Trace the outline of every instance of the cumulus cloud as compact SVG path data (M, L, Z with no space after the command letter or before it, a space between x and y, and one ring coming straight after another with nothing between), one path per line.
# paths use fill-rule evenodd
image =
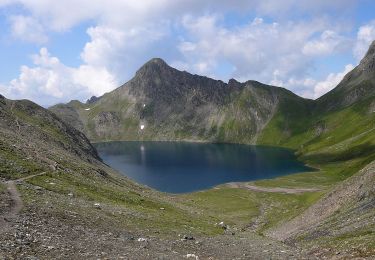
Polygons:
M357 34L357 39L356 44L353 51L354 55L358 61L362 59L366 53L370 44L375 40L375 20L374 20L369 23L360 27Z
M326 79L315 84L313 93L312 98L317 98L328 92L338 85L347 73L354 69L354 66L351 64L347 64L349 65L346 65L343 71L338 73L330 73L326 78Z
M255 6L258 11L263 14L276 15L284 15L290 12L297 12L302 13L306 12L310 14L313 13L318 13L323 11L332 10L346 10L355 4L355 0L332 0L328 1L324 0L317 0L313 1L307 0L287 0L283 1L277 0L264 0L260 1L255 1Z
M100 66L105 67L122 78L127 78L131 76L129 73L135 66L139 66L139 58L142 57L153 49L152 47L167 34L169 26L162 22L140 27L134 27L129 30L124 30L106 26L97 26L88 28L87 32L90 37L90 41L86 43L82 52L81 57L84 62L93 66Z
M119 84L113 76L103 67L95 67L87 65L82 65L77 68L69 67L62 64L58 58L52 56L46 48L41 48L40 53L32 56L34 67L22 66L20 76L10 82L7 86L3 85L0 87L1 91L10 98L18 99L22 98L26 98L47 106L57 102L66 101L73 99L81 99L91 95L101 95L106 92L111 90Z
M224 62L233 65L232 75L226 76L233 76L241 80L254 79L278 85L283 82L304 80L312 67L314 57L334 52L344 40L339 34L331 30L325 30L328 26L324 20L317 20L309 22L289 22L283 23L265 22L259 17L244 26L229 29L219 24L220 18L211 14L197 18L189 16L183 18L182 23L188 33L188 39L182 39L178 47L186 62L177 64L198 73L214 74L220 64ZM311 40L319 32L321 36L318 41ZM295 84L282 84L288 86L298 86Z
M43 43L47 42L48 38L44 29L42 25L35 19L33 17L20 15L15 15L17 16L12 16L10 17L11 27L11 32L13 37L16 38L26 41L36 43Z
M15 97L27 97L45 104L74 98L83 99L92 94L99 95L116 87L126 79L131 77L135 69L152 56L160 56L165 58L178 68L222 79L235 77L239 80L255 79L267 83L284 86L299 93L313 89L317 81L309 77L316 57L329 55L348 48L348 39L342 36L339 28L332 27L332 20L289 18L296 14L309 16L316 13L319 18L333 10L340 10L354 4L356 0L318 0L314 1L302 0L289 0L285 1L273 0L239 0L234 3L224 0L184 0L180 1L168 0L155 1L151 0L115 0L111 1L91 0L39 1L23 0L0 0L0 6L15 4L21 5L27 14L10 17L13 37L40 44L46 42L50 31L63 32L85 21L90 21L90 27L86 30L90 38L81 52L82 65L77 67L66 66L56 57L51 56L45 48L33 58L34 66L23 66L19 77L0 89L5 89ZM246 24L228 26L223 20L225 13L233 11L241 15L255 14L259 16ZM357 37L365 42L367 29Z
M331 30L325 30L320 35L319 39L314 39L310 41L307 41L303 48L302 52L307 55L317 56L324 55L329 55L335 53L335 52L349 49L350 45L350 41L344 37L335 32Z
M357 0L317 0L313 1L307 0L289 0L285 1L275 0L238 0L234 3L226 0L182 0L178 1L172 0L162 0L158 1L150 0L113 0L109 1L97 0L76 0L54 1L11 0L10 0L0 0L0 5L20 4L26 9L31 12L33 16L43 18L45 25L54 30L66 30L83 21L90 20L98 20L101 24L123 26L132 26L153 21L175 18L187 13L199 13L231 11L236 11L242 13L251 11L255 11L258 15L263 15L284 16L289 17L291 12L305 14L318 13L322 13L334 10L344 10L349 8L355 4Z
M279 81L275 80L271 82L271 84L285 87L289 89L296 89L297 94L303 97L312 99L316 99L327 93L338 85L347 73L354 69L354 65L350 64L347 64L342 72L335 73L330 73L322 80L318 80L308 77L300 79L298 78L292 77L285 81Z

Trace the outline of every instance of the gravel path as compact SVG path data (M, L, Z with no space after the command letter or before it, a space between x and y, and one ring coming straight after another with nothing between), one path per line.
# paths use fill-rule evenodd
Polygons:
M280 193L293 194L308 192L312 192L319 191L319 189L311 188L285 188L277 187L273 188L265 187L261 187L244 183L240 183L235 182L231 183L226 184L232 188L240 188L260 192Z
M18 215L23 207L23 202L20 194L18 190L17 191L16 183L19 182L38 176L46 174L46 172L43 172L38 174L32 175L15 180L7 181L3 183L6 187L10 202L10 206L8 210L2 213L0 211L0 234L1 234L9 230L11 226L11 223L15 221Z
M8 211L3 213L0 217L0 234L1 234L9 230L11 222L13 222L16 218L18 214L21 210L23 206L23 203L20 194L17 189L14 181L9 181L5 183L9 197L11 201L10 207Z

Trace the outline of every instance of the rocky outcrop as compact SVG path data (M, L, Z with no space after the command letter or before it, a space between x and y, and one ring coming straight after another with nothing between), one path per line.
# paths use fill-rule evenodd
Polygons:
M82 122L76 109L75 108L68 105L62 104L58 104L48 109L51 111L55 113L65 122L66 122L72 126L76 129L82 132L84 131L84 126Z
M113 132L119 132L120 128L120 118L117 112L101 112L100 113L96 115L93 119L95 130L96 135L100 138L106 139L107 136L112 136L110 135L115 133Z
M93 96L85 102L87 103L85 104L90 104L94 103L100 99L100 97Z

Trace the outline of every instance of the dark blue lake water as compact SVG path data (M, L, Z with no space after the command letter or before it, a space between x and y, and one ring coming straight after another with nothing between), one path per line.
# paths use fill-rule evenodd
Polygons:
M95 144L101 158L110 166L137 182L164 192L175 193L184 193L207 189L222 183L248 181L271 178L284 175L312 170L297 160L292 151L281 148L232 144L216 144L173 142L109 142Z

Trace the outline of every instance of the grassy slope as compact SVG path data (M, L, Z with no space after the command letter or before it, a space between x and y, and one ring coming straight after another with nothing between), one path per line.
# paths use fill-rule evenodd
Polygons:
M221 230L214 226L213 220L206 216L201 214L195 214L193 208L183 207L172 197L151 191L140 186L134 185L125 179L114 175L108 178L103 178L91 175L88 179L87 173L77 173L73 175L69 175L59 172L49 174L30 179L28 182L38 186L55 194L64 197L65 200L56 200L51 204L55 204L56 216L61 216L65 215L67 211L74 211L78 215L83 216L101 226L114 225L129 231L143 231L147 230L147 233L157 233L163 236L176 236L180 233L193 233L199 236L220 234ZM27 194L27 202L31 203L36 200L42 204L46 201L51 202L51 197L45 198L41 198L32 191L24 190ZM69 193L72 193L74 197L73 203L65 203ZM94 203L100 203L101 207L100 210L95 209ZM81 201L80 206L78 208L76 200ZM88 216L94 214L94 216Z
M162 235L174 235L193 232L198 235L211 235L223 233L221 229L215 226L212 220L204 215L194 213L194 209L186 206L172 196L166 195L135 184L89 156L89 161L76 155L77 150L69 150L73 145L68 133L62 133L61 128L57 127L58 121L43 120L48 113L35 105L28 106L28 112L22 109L22 105L10 109L8 104L2 112L5 119L1 121L0 130L0 179L16 179L44 172L47 174L31 178L27 182L40 187L42 189L27 188L19 185L26 208L37 205L48 211L52 210L56 216L65 219L70 218L67 214L73 211L90 222L97 222L102 226L114 224L123 229L130 230L147 230L147 233L158 232ZM51 169L50 162L59 162L56 170ZM95 209L94 202L103 205L101 210ZM73 193L76 200L71 199L71 203L67 203L70 199L69 193ZM1 183L0 192L5 188ZM16 120L20 126L20 130L18 131ZM39 108L41 113L35 113Z
M186 199L188 205L201 210L206 215L212 216L218 223L222 221L238 230L248 229L255 230L261 234L267 229L283 222L291 219L306 209L306 207L317 200L321 196L321 192L298 194L267 193L261 192L255 192L243 189L229 188L225 186L221 186L214 189L185 195L181 198Z
M280 113L272 120L258 140L260 144L271 144L275 141L278 145L295 149L300 159L310 165L319 169L319 171L308 173L290 175L270 180L257 181L256 185L271 187L275 186L292 187L317 187L324 190L321 195L333 189L337 183L349 178L375 159L375 114L372 110L375 98L370 97L344 109L320 114L316 113L310 120L303 120L303 124L293 126L296 133L290 136L285 135L285 119ZM348 249L348 247L341 244L351 245L359 256L370 254L374 248L374 244L368 242L374 240L375 234L371 231L371 226L367 225L364 230L348 229L347 233L320 238L310 241L309 247L318 243L326 247ZM333 227L330 221L322 225L321 230L325 228L329 230ZM305 205L312 205L314 194L306 194L311 200ZM336 218L345 216L345 213L336 213ZM366 216L369 220L372 216Z
M375 114L370 108L375 99L371 97L354 105L338 111L328 112L321 114L315 113L308 121L304 120L302 124L293 126L295 133L290 136L286 136L283 131L283 125L280 125L282 115L278 114L267 126L258 140L258 144L271 144L275 142L279 145L297 150L300 159L318 168L331 170L331 168L341 164L348 169L346 162L352 162L354 168L348 171L354 172L363 165L374 159L375 143ZM351 175L344 173L345 177ZM338 180L343 180L340 176Z

